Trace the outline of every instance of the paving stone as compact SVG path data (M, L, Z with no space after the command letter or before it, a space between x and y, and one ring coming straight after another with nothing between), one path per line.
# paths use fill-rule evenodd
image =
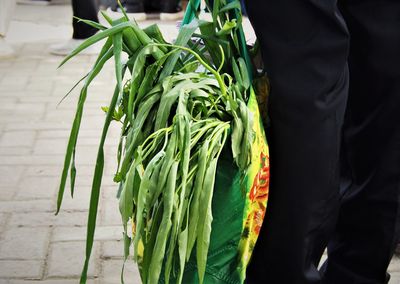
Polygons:
M116 198L118 191L118 185L116 184L112 184L114 185L107 186L103 186L102 189L101 193L103 198L107 200L111 200L116 199ZM110 176L109 178L111 179L112 177Z
M48 200L22 200L20 201L0 201L0 212L49 212L54 210L55 201L53 202L52 202Z
M21 116L25 116L26 117L29 113L29 116L33 117L37 117L39 115L44 114L45 108L47 107L43 104L31 103L18 103L15 108L14 108L12 113L13 117Z
M120 277L123 260L107 260L102 262L102 278L104 283L113 284L120 284ZM130 260L125 264L124 275L124 282L128 284L141 284L140 276L137 268L137 264Z
M53 241L56 242L81 241L86 240L86 227L55 227L53 234ZM122 240L123 229L121 226L101 226L96 228L95 235L95 240L103 241Z
M0 201L7 201L12 200L15 195L16 191L16 186L4 186L0 185Z
M16 106L17 104L14 99L12 102L8 102L5 100L7 99L2 97L1 99L2 103L0 106L0 111L4 113L12 112Z
M31 72L34 71L36 69L38 64L40 60L32 60L26 59L24 60L20 58L17 58L13 66L12 70L11 70L7 73L11 76L18 76L18 74L20 75L22 74L17 72L24 72L28 73L30 70Z
M51 92L51 91L53 87L53 83L50 81L46 84L45 84L38 82L31 82L26 85L25 89L29 91L38 91L47 92Z
M62 208L63 210L72 211L88 211L90 201L90 197L91 189L89 186L91 183L90 179L86 177L78 176L76 180L76 184L75 189L74 198L71 198L71 195L69 194L69 188L70 190L69 184L67 188L68 193L64 195L64 199L62 204ZM89 184L85 186L82 185L81 182L84 182Z
M35 117L32 117L26 114L20 115L12 115L4 113L0 113L0 121L1 121L6 124L23 124L27 122L28 120L31 122L39 122L42 116L42 114L39 115Z
M79 283L79 278L72 279L70 278L63 278L59 279L51 279L36 281L38 280L7 280L9 281L5 283L7 284L54 284L75 284ZM99 284L99 282L98 280L88 279L87 284Z
M8 159L1 159L0 162L0 166L4 166L7 165L11 166L18 165L52 165L59 165L63 163L64 159L64 155L59 154L61 155L40 155L18 156L10 156L6 158ZM83 165L86 161L86 164L91 164L83 159L81 162Z
M69 135L68 137L61 139L50 138L46 139L39 139L37 140L33 149L34 154L43 155L51 155L55 154L60 155L65 155L67 146L68 139ZM83 146L78 142L77 150L79 153L83 153L87 156L95 157L97 153L97 147L90 146ZM48 146L51 145L51 147ZM96 145L97 146L98 142Z
M44 177L48 176L55 177L59 177L62 170L62 164L58 164L60 165L54 165L50 166L44 165L35 165L27 166L26 169L25 175L28 176L39 176Z
M51 111L48 110L45 115L44 119L47 121L70 121L72 124L72 122L74 118L75 112L71 110L56 110L52 109Z
M13 65L14 62L10 60L3 60L1 61L0 62L0 69L6 68L8 70L11 65Z
M6 284L76 284L80 282L80 278L58 278L56 279L47 279L38 281L36 280L11 280ZM101 283L98 279L94 278L95 279L87 279L87 284L101 284Z
M46 112L45 117L43 117L47 120L57 121L61 121L68 120L72 122L75 114L75 108L68 109L64 110L52 108ZM105 116L105 113L101 110L101 106L104 106L100 104L95 108L89 108L85 107L84 113L84 117L94 117L98 119L100 121L104 120Z
M24 174L27 176L40 176L47 177L47 176L60 178L60 175L62 171L62 163L58 165L36 165L26 166L26 170ZM93 175L94 171L94 165L77 165L77 177L85 177L91 179ZM112 181L115 173L115 168L109 168L108 169L106 165L104 175L104 180L108 180ZM116 184L112 184L116 187L117 189Z
M37 279L41 279L41 277L44 265L44 261L26 260L0 260L0 283L2 283L2 278L24 278Z
M22 92L15 94L14 92L13 95L18 95L18 101L22 103L32 103L41 104L52 103L57 104L59 101L59 99L48 95L43 95L46 94L40 91L34 92L30 91L28 95L26 92Z
M55 195L56 191L58 187L59 179L55 177L34 177L31 176L23 178L19 185L19 190L16 195L15 199L20 200L43 199L53 199Z
M119 258L117 259L123 258L124 252L124 246L123 241L106 241L102 242L102 247L101 258L104 259L115 258Z
M71 132L70 130L40 130L39 132L38 130L38 135L37 135L39 141L40 141L39 139L52 139L63 138L64 143L65 143L65 139L68 138Z
M400 273L400 258L396 256L393 257L388 269L389 272L395 272Z
M21 85L17 84L12 87L12 88L17 91L21 91L25 89L26 88L26 84ZM0 94L3 90L7 90L10 89L10 86L5 85L1 84L0 85Z
M122 227L122 223L121 216L119 210L119 203L118 199L114 196L114 198L107 200L104 201L104 205L101 213L101 224L106 226L109 225L121 225Z
M79 277L83 266L85 253L85 242L56 242L51 244L48 269L47 273L47 277ZM95 261L98 256L97 249L98 251L98 245L94 243L92 258L92 260L89 266L88 275L92 277L97 275L97 270L95 263Z
M19 98L15 97L12 93L7 94L9 95L3 93L2 95L1 93L1 101L5 104L7 105L8 104L18 103L19 102ZM0 107L1 109L3 106Z
M0 230L1 232L6 222L7 216L8 215L4 213L0 213Z
M33 131L8 131L4 133L3 134L0 141L0 146L2 147L13 146L11 147L22 146L29 146L33 144L35 137L35 132Z
M90 193L92 184L92 179L95 167L95 165L93 164L89 165L90 169L88 169L88 173L83 175L80 174L80 171L82 164L81 165L77 159L76 164L77 168L76 187L76 192L85 192L89 197ZM102 187L106 187L115 185L114 181L113 180L113 176L105 175L102 180ZM76 194L76 199L75 197L73 201L70 202L74 202L79 199ZM106 167L109 165L105 165Z
M38 131L38 142L43 139L57 139L61 138L65 145L66 138L69 138L70 132L70 130L40 130L42 131ZM90 137L95 138L100 137L99 131L93 130L86 130L80 134L80 137Z
M14 186L18 183L21 176L24 170L24 166L17 166L19 165L11 167L9 166L0 166L0 184L3 186ZM4 157L0 158L4 160Z
M57 70L56 67L55 69L57 63L55 62L53 62L49 63L43 60L42 60L39 65L35 71L35 74L44 75L46 75L42 77L47 77L48 75L53 76ZM48 82L48 80L43 80L44 82Z
M396 273L389 273L391 274L391 278L390 279L389 284L399 284L400 282L400 273L398 272L394 272Z
M59 227L86 226L87 220L87 212L78 212L74 211L70 212L63 210L55 217L54 212L37 212L17 213L12 213L9 222L10 226L29 227L50 227L54 226Z
M21 228L11 227L6 230L3 234L2 240L0 244L0 259L17 260L22 260L45 259L47 253L47 249L49 240L50 228L42 228L39 230L35 228Z
M7 159L7 156L13 155L22 156L30 155L32 152L32 150L30 146L26 146L28 147L1 147L0 150L0 158L3 159Z
M14 123L7 123L6 126L6 131L11 130L61 130L59 129L69 130L71 127L71 121L60 122L46 121L37 121L30 120L32 121L26 121L23 123L18 124Z

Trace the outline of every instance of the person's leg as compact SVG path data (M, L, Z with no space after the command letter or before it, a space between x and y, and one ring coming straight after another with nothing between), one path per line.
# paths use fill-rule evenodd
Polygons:
M351 46L349 59L350 81L349 99L344 128L344 159L343 199L336 231L328 247L328 260L324 265L326 283L335 284L355 283L370 284L386 283L386 271L399 238L400 220L400 128L399 124L400 108L400 2L395 0L368 0L364 1L346 0L342 2L342 11L351 34Z
M162 0L158 1L152 1L154 2L158 2L158 6L160 7L160 11L167 12L175 12L177 7L179 7L180 3L180 1L178 0Z
M75 18L73 18L73 34L72 38L67 41L60 44L56 44L49 47L49 52L54 55L66 56L81 44L88 38L94 35L98 30L82 22ZM73 16L82 19L90 20L98 23L98 8L95 0L72 0ZM82 55L93 55L97 54L100 50L99 45L98 44L88 47L78 54Z
M126 8L126 12L129 13L145 12L145 2L147 1L141 0L126 0L124 6Z
M171 21L177 20L183 18L184 14L184 13L181 6L181 1L179 0L148 0L145 4L146 11L152 13L160 13L160 20Z
M247 277L250 284L285 284L320 283L321 279L317 266L336 221L339 203L339 156L342 126L348 91L348 76L347 63L349 34L337 8L335 0L246 0L247 12L261 45L264 61L271 85L270 108L271 127L268 131L271 163L271 183L269 203L264 223L248 269Z
M72 0L73 16L79 18L93 21L98 22L98 8L95 0ZM94 28L80 21L73 17L73 39L85 39L93 35L98 31Z

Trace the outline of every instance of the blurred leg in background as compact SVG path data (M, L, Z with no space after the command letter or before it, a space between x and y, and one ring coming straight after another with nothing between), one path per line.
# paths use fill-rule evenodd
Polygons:
M14 13L15 5L15 0L1 0L0 3L0 59L3 58L12 57L14 54L12 47L7 44L5 40L6 33L8 29L11 20Z
M73 15L75 18L73 18L73 38L78 40L85 39L93 35L97 32L97 29L90 26L82 22L81 22L76 18L94 21L94 22L98 22L98 8L97 4L95 0L84 0L86 1L78 0L72 0Z
M78 46L86 39L93 35L98 31L94 28L82 22L75 18L76 17L80 19L90 20L98 23L98 6L96 0L72 0L72 4L73 14L74 18L72 19L73 31L72 39L71 39L66 42L56 45L50 47L50 53L63 56L67 55L74 49ZM90 55L98 53L98 48L95 46L91 46L80 53Z
M153 7L154 7L160 11L160 20L171 21L182 19L184 14L179 0L160 0L156 1L152 1Z
M126 1L121 1L121 3L129 17L134 19L137 21L143 21L153 16L150 15L158 15L159 13L160 20L169 21L180 20L183 16L183 12L181 4L179 0L124 0ZM121 17L121 12L120 7L115 3L111 7L110 11L113 13L113 17Z

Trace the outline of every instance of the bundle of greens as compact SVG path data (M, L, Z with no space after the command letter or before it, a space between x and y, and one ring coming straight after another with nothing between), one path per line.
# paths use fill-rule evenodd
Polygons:
M117 121L123 125L118 150L118 168L114 179L120 186L119 194L120 210L124 227L125 259L129 258L131 246L133 249L133 257L138 263L143 283L158 283L162 272L167 284L172 274L181 284L185 264L195 249L200 283L203 282L211 233L212 213L211 208L217 164L224 146L230 145L236 166L244 173L251 161L251 144L254 134L251 127L252 116L246 105L251 83L244 53L239 42L242 38L239 1L216 0L210 9L213 20L209 22L194 20L182 27L174 44L167 43L156 25L142 29L126 16L115 21L102 14L111 26L107 27L86 20L82 21L99 29L98 33L87 40L67 57L61 65L89 46L101 40L107 39L91 71L85 76L68 144L58 197L57 213L60 209L69 171L73 196L76 171L74 159L78 135L88 88L108 60L114 58L117 84L109 106L105 108L106 116L96 163L91 194L87 234L86 259L81 278L81 284L86 282L88 263L92 249L104 162L104 144L111 121ZM123 53L127 55L127 60L123 61Z

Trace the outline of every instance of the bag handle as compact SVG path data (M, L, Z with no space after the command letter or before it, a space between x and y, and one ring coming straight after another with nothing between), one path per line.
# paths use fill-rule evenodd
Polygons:
M243 26L241 25L238 30L237 30L241 54L245 61L249 77L252 81L253 75L253 71L252 64L246 42L246 38L243 30ZM188 3L182 24L182 26L191 22L196 16L196 12L199 8L201 3L201 0L189 0ZM238 19L239 18L239 14L240 12L236 10L234 16L234 18ZM234 1L236 0L228 0L228 3Z

